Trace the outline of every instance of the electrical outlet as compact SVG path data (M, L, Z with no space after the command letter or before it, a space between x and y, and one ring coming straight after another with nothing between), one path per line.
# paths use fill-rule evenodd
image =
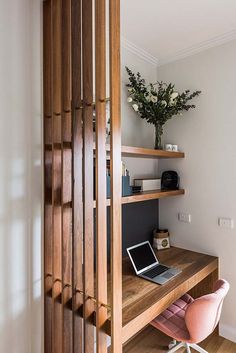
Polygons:
M233 219L229 218L225 218L219 217L218 220L218 224L220 227L233 229L234 227L234 223Z
M178 213L178 220L181 222L187 223L191 223L191 216L190 214L182 213Z

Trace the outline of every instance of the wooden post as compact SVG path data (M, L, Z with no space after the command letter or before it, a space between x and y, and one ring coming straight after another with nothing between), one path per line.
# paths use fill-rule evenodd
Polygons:
M44 74L43 85L44 90L43 94L44 100L44 294L44 349L45 353L52 353L52 324L53 320L52 289L53 282L52 275L53 271L52 256L53 237L52 222L52 112L52 43L52 10L51 1L48 0L43 3L43 63Z
M73 265L72 269L73 275L73 297L72 301L73 317L73 353L83 353L83 321L79 313L83 305L83 267L83 220L82 171L82 151L83 147L82 132L82 111L81 107L82 103L81 94L81 0L72 0L72 54L72 107L73 125L72 129L73 151L73 188L72 190L73 204Z
M94 187L93 182L93 175L94 171L93 162L93 34L93 0L83 0L82 3L82 44L83 50L82 54L83 66L83 195L84 217L84 255L83 259L84 269L84 309L83 313L84 321L84 338L85 342L84 349L84 353L91 353L94 349L94 328L91 322L91 317L94 311L94 302L87 298L90 297L94 297L94 239L93 232L94 224L93 220L94 216L93 211L93 199L94 195L93 191Z
M97 353L103 353L107 352L106 334L101 330L107 318L107 309L99 303L107 303L107 228L106 215L107 211L106 202L106 19L105 15L106 11L106 5L105 0L96 0L95 13L95 65L96 95L95 99L96 111L96 297L97 301L96 310L96 341Z
M62 145L61 134L61 123L62 117L61 112L62 108L61 101L61 0L52 0L52 39L53 37L52 46L52 99L53 105L52 130L53 132L52 159L52 194L53 216L53 289L52 293L53 297L53 345L52 349L53 353L62 353L63 312L62 309L61 297L62 291L62 204L62 180L61 169L62 165L61 150Z
M62 293L63 315L63 353L72 353L72 313L71 309L72 295L72 217L72 140L71 132L72 134L71 93L71 0L62 0L62 36L61 40L62 70L62 136L62 166L61 170L62 174Z
M120 29L120 0L110 0L110 88L111 124L111 255L112 295L111 327L112 343L112 353L122 353L122 247L121 224L121 129L120 106Z

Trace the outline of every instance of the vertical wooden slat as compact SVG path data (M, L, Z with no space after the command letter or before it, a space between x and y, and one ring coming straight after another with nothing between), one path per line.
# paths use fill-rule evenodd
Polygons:
M121 130L120 107L120 0L110 0L110 64L110 71L111 125L111 264L112 286L112 304L111 317L112 351L114 353L122 353L122 249L121 226Z
M83 320L79 315L79 311L83 304L83 281L82 274L83 270L82 266L83 258L83 211L82 188L82 149L83 145L82 136L82 112L81 107L82 103L81 96L81 0L72 0L72 15L71 19L72 23L72 107L73 127L72 131L73 147L73 229L73 301L72 305L73 311L73 353L83 353Z
M52 12L51 1L50 0L43 2L43 55L44 63L43 67L44 73L43 85L44 89L44 165L44 294L44 349L45 353L52 353L52 295L51 297L52 289L52 213L52 151L45 146L52 146L52 64L52 50L51 52L52 44Z
M53 41L52 45L53 59L53 75L53 122L52 126L53 130L53 144L52 148L53 158L53 175L52 179L53 189L52 195L53 211L53 294L53 345L52 349L53 353L62 353L63 341L63 316L61 300L62 286L62 205L62 178L61 171L62 165L61 142L62 144L61 135L61 85L61 0L52 0L53 8Z
M62 147L62 214L62 282L63 290L62 294L63 314L63 353L72 353L72 327L73 319L71 310L72 296L72 210L71 206L72 198L72 152L71 148L72 142L71 134L72 130L71 107L71 23L71 0L62 0L62 84Z
M90 353L94 351L94 328L91 322L91 317L94 311L94 302L87 298L90 296L94 297L94 239L93 232L94 228L93 223L93 142L93 0L82 0L82 44L83 50L82 54L83 66L83 195L84 217L84 255L83 259L84 269L84 309L83 313L84 321L84 353Z
M107 352L107 345L106 336L102 330L102 328L107 318L107 309L99 303L107 303L107 232L106 215L107 211L106 206L106 150L105 146L106 142L106 15L106 4L105 0L96 0L95 13L95 70L96 92L95 100L96 104L96 297L97 301L96 310L96 341L97 353L103 353Z

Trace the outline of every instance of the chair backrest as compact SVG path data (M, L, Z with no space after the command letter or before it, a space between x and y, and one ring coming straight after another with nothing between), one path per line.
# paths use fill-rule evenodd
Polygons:
M218 323L220 318L223 302L224 299L230 287L228 282L224 280L218 280L214 287L214 292L210 294L201 297L193 301L188 307L185 314L185 322L191 338L192 342L196 343L200 342L210 335L214 330Z

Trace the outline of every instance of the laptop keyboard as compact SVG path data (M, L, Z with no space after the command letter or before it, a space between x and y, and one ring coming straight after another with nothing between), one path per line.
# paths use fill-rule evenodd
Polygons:
M163 265L159 265L153 268L154 269L149 270L142 274L148 277L153 279L154 278L164 272L169 269L169 268Z

